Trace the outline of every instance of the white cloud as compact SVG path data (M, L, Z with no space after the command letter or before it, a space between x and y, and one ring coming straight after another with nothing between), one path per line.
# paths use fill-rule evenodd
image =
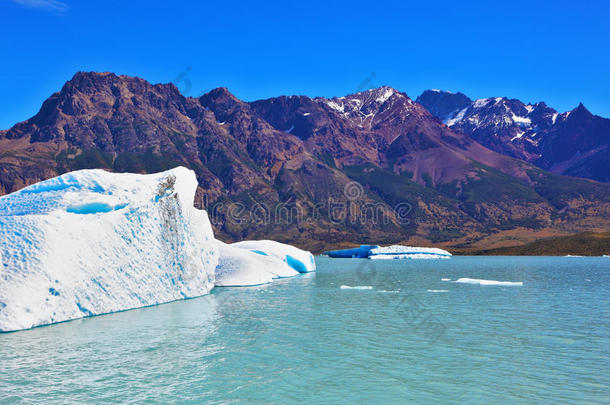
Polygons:
M13 2L21 5L28 8L44 10L47 11L62 15L68 10L68 6L65 2L57 0L13 0Z

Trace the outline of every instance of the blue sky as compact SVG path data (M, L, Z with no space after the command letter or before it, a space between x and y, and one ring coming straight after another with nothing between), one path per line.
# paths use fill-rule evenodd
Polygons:
M610 118L610 1L471 1L439 1L397 2L367 1L249 2L227 1L218 3L153 1L0 0L0 128L4 129L35 114L44 100L58 89L78 71L106 71L142 77L154 83L181 80L178 85L185 94L195 96L215 87L225 86L239 98L251 100L285 94L303 94L311 96L336 96L355 92L363 85L390 85L415 97L425 89L436 88L463 92L473 98L505 96L533 102L542 100L561 111L572 109L581 101L594 113Z

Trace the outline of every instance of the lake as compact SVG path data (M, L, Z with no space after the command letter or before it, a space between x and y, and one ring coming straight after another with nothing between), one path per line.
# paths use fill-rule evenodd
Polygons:
M592 404L610 403L610 258L552 257L456 257L446 260L373 260L316 258L319 271L255 287L215 289L210 296L0 335L0 403L97 402L224 403L313 403L466 403L559 403ZM509 285L454 282L460 278L513 282Z

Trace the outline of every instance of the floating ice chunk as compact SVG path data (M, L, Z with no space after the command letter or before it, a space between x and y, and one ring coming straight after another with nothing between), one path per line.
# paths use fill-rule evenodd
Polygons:
M451 281L451 279L449 278L441 278L441 281Z
M252 251L235 247L218 241L219 251L219 262L216 268L215 281L215 286L247 286L264 284L271 282L274 278L289 277L300 274L284 261L272 256L258 254Z
M436 293L444 293L448 292L448 290L436 289L428 289L427 292Z
M376 260L385 259L427 259L450 258L452 254L444 250L436 248L416 247L396 245L385 247L381 247L377 245L361 245L358 248L328 251L324 253L330 257L335 258L367 258Z
M379 245L360 245L360 247L351 249L346 249L323 252L327 255L332 258L368 258L371 250L375 248L379 248Z
M194 172L180 167L166 172L148 175L110 173L102 170L80 170L38 183L0 198L0 253L2 261L0 284L0 331L11 331L101 314L158 304L208 293L214 284L214 272L217 262L217 248L206 212L194 208L193 203L197 182Z
M312 272L316 270L316 266L314 258L310 252L299 249L293 246L269 240L255 240L251 241L244 241L231 244L234 248L245 249L261 255L274 257L283 261L289 266L300 273Z
M354 286L342 285L341 284L340 289L346 289L363 290L371 290L374 288L371 286Z
M428 259L449 258L453 255L447 251L442 249L436 248L416 247L396 245L385 247L378 247L370 250L369 257L371 259Z
M475 279L467 278L460 278L453 282L455 283L476 284L483 285L488 286L486 285L507 286L522 286L523 282L500 281L492 280Z
M379 260L403 259L447 259L450 257L448 256L433 255L429 254L416 253L412 254L400 254L378 255L371 255L368 259Z

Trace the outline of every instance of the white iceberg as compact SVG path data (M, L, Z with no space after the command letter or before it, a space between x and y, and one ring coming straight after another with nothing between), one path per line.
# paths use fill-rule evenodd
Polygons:
M312 272L316 270L316 264L313 256L310 252L299 249L293 246L269 240L255 240L251 241L244 241L231 244L232 247L248 250L259 255L273 257L284 262L293 269L300 273Z
M197 182L194 172L180 167L166 172L148 175L108 173L102 170L80 170L41 182L0 198L0 252L2 263L0 270L0 331L12 331L90 316L152 305L205 294L213 288L215 271L218 259L217 247L206 212L194 208L193 203Z
M369 259L377 259L375 260L384 259L449 259L452 255L448 251L438 248L416 247L397 245L391 245L393 246L382 247L378 247L370 250Z
M215 281L215 285L224 287L233 286L249 286L263 284L271 282L275 278L290 277L300 274L284 261L273 256L258 254L246 249L238 248L218 241L219 251L219 261L216 268Z
M452 282L456 283L471 284L477 284L483 286L523 286L523 282L502 281L492 280L479 279L465 278L460 278Z

